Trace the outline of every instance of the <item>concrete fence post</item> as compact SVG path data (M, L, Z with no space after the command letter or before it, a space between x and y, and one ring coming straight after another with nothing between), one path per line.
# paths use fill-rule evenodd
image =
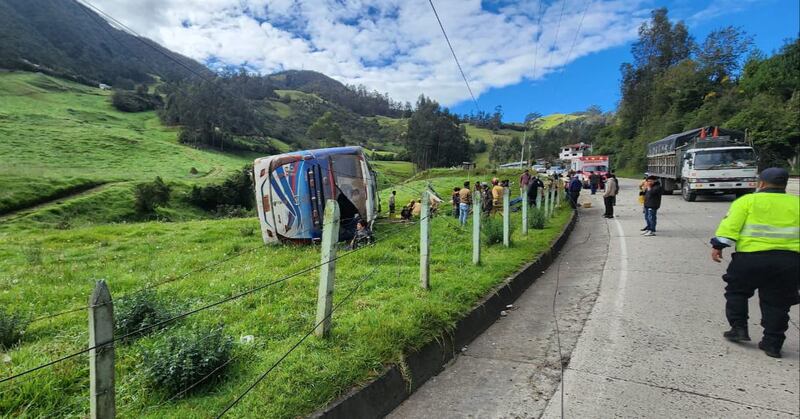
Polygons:
M314 331L315 335L323 338L328 336L332 321L331 316L332 305L334 289L336 256L336 245L338 241L340 225L340 212L338 204L335 200L330 199L326 201L323 222L323 229L321 247L321 256L320 279L318 289L318 299L316 320L317 325Z
M510 247L510 191L508 187L503 188L503 243L505 247Z
M544 188L538 188L536 197L535 201L536 203L536 207L540 210L542 210L542 196L544 192Z
M481 192L474 192L473 195L473 255L472 260L475 265L480 264L481 246L480 234L481 214Z
M544 211L545 217L549 217L550 215L550 207L551 189L550 187L546 187L545 191L544 204Z
M528 206L529 208L527 197L527 195L524 190L521 194L522 206L522 231L521 229L523 235L527 235L528 231Z
M89 300L89 342L90 348L97 348L89 350L90 374L90 418L95 419L109 419L115 417L115 352L113 342L114 322L113 305L110 292L105 281L100 279L96 284Z
M430 237L430 201L429 192L426 190L423 194L421 203L420 224L420 282L423 289L430 289L430 245L429 241Z
M555 206L556 202L556 189L554 186L550 191L550 196L551 194L550 201L549 215L551 218L554 214Z

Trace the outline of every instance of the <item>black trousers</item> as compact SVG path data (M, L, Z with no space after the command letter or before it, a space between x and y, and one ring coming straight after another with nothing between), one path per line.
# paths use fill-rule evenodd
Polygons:
M727 284L725 290L727 319L732 327L748 328L748 301L757 288L759 295L759 301L762 317L761 324L764 330L763 342L771 347L779 350L784 342L789 320L789 308L800 301L798 290L800 283L800 254L789 251L765 251L746 253L740 252L734 253L723 279Z
M605 214L603 215L608 216L613 216L614 214L614 197L604 197Z

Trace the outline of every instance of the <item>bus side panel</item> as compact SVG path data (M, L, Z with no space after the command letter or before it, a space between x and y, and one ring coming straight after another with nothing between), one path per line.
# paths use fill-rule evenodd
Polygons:
M377 186L375 177L368 164L364 156L360 154L361 160L361 169L366 191L366 218L367 222L372 223L377 217L378 213L377 206L378 208Z

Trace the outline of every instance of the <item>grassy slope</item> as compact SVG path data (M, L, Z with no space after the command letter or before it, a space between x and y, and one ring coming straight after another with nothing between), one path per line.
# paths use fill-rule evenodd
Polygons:
M64 189L94 183L152 180L157 175L169 180L194 182L218 179L231 169L238 168L250 161L253 156L237 156L193 149L177 143L177 130L162 126L154 112L124 113L116 111L110 104L108 92L38 74L28 73L0 73L0 148L0 155L4 156L0 176L0 214L14 208L24 207L62 194ZM193 166L200 172L197 176L188 173Z
M418 226L380 221L375 231L380 244L339 261L336 300L339 301L363 275L377 272L335 316L333 334L330 340L309 339L230 413L239 417L255 412L264 417L291 418L323 405L355 384L367 380L406 351L420 346L438 336L495 284L546 248L569 216L564 210L547 229L524 237L515 231L512 249L493 246L484 250L485 261L491 261L492 269L472 266L470 230L462 230L447 216L432 221L432 290L426 293L418 288ZM107 279L115 299L146 284L185 272L244 249L259 249L227 263L164 286L157 291L177 308L186 309L206 304L319 262L317 248L284 246L262 247L256 219L222 220L99 226L63 231L0 233L0 304L21 307L37 315L84 304L96 278ZM187 318L182 325L207 326L222 322L231 336L254 335L258 347L236 344L235 353L240 355L222 380L194 396L151 410L141 410L161 403L168 396L149 389L141 373L139 350L153 338L119 346L117 354L118 410L122 416L177 417L206 417L218 411L266 369L314 324L317 271L312 272L245 298ZM28 416L86 414L87 369L85 357L79 357L0 389L0 411L16 414L26 407ZM84 346L86 341L85 313L78 313L32 325L21 346L8 353L13 362L0 364L0 377L20 371ZM425 180L398 186L398 202L404 202L424 187ZM431 178L434 187L442 194L463 180L462 176ZM512 217L518 225L518 213Z
M499 130L495 133L488 129L476 127L470 124L465 124L467 135L472 139L483 139L487 144L487 151L480 153L475 156L475 161L478 168L485 168L490 166L489 157L492 145L494 144L495 138L505 139L509 139L513 136L522 136L521 132L509 130Z
M490 167L489 158L491 147L494 142L495 138L509 139L513 136L522 137L522 132L510 130L500 130L495 134L491 130L474 126L470 124L465 124L466 129L468 136L472 139L482 139L487 142L488 147L487 151L476 155L475 161L478 168L485 168ZM541 118L538 127L541 130L549 130L565 122L581 118L581 116L569 114L551 114Z

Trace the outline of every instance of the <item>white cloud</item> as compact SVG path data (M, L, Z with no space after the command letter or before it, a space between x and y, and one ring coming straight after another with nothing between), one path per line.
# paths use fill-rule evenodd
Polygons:
M389 93L394 99L414 101L422 92L448 106L470 98L427 0L145 0L134 2L123 0L94 0L94 4L138 32L176 51L201 61L212 59L235 66L245 64L265 74L286 69L316 70L346 83L361 83L370 88ZM523 81L543 78L579 57L623 44L635 38L637 28L648 13L645 0L556 0L542 3L536 0L510 1L493 0L485 7L480 0L436 0L435 5L475 95L492 88L508 86ZM580 33L576 35L583 11L588 4Z

